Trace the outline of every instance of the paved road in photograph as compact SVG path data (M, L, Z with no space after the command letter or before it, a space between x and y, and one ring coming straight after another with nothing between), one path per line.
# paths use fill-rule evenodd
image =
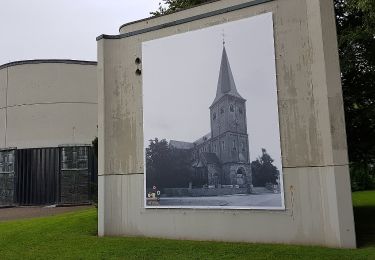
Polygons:
M230 195L207 197L162 197L160 200L160 206L220 206L243 207L281 207L281 194L267 193L269 194L244 194Z

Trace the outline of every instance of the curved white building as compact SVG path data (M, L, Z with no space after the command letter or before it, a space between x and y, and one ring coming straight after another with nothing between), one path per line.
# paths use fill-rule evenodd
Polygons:
M74 184L76 178L73 174L67 179L63 172L69 169L89 169L88 163L91 143L97 135L97 87L96 62L72 60L27 60L23 61L13 62L0 66L0 150L0 204L8 204L13 195L15 203L27 204L68 203L72 201L88 201L88 199L77 196L68 199L64 194L64 180L67 187L67 193L75 193L70 186L82 185L78 183ZM87 161L80 166L73 165L74 161ZM13 193L11 185L12 178L14 182ZM68 150L61 147L70 147Z
M90 144L97 134L97 95L96 62L68 60L31 60L10 63L0 66L0 148L12 147L23 148L54 147L63 144Z

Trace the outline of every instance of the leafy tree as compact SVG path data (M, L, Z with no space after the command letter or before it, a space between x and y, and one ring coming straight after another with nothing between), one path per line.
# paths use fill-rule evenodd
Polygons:
M191 163L189 151L170 148L168 142L164 139L160 140L157 138L150 140L150 144L146 149L146 168L147 180L146 184L147 188L151 188L155 185L159 188L173 188L188 187L191 176Z
M271 157L263 147L262 151L262 155L256 159L256 160L251 163L252 175L253 185L256 186L265 187L267 183L276 184L280 173L276 166L273 165L274 160Z
M365 190L375 189L375 178L373 173L373 169L369 168L370 166L366 164L358 164L354 167L352 164L350 173L351 175L351 181L352 191Z
M94 137L96 138L92 141L92 144L95 156L98 157L98 137Z
M335 4L341 72L346 121L346 128L347 132L352 184L352 189L362 189L371 187L374 182L375 142L375 1L371 0L335 0Z
M212 1L213 0L163 0L164 3L159 3L159 7L157 11L153 12L151 12L152 15L157 16L161 15L168 14L181 10L197 5L207 2Z

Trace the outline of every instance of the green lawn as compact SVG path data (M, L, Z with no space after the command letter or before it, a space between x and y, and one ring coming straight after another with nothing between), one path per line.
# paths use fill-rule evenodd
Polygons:
M96 233L96 210L92 209L74 213L70 213L52 217L40 218L28 220L4 222L0 223L0 259L104 259L142 258L151 259L159 258L178 259L289 259L297 258L302 259L375 259L375 191L369 192L359 192L353 193L358 241L362 248L354 250L346 250L315 247L235 243L181 241L140 238L97 238Z
M375 191L363 191L361 192L354 192L353 196L354 214L356 227L357 243L359 247L372 247L375 255Z

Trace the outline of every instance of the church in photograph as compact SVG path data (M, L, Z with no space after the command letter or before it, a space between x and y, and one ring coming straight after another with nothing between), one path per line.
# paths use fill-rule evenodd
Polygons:
M191 150L192 156L192 164L193 172L192 183L193 187L201 187L205 185L211 188L231 187L236 188L250 188L252 183L250 162L249 157L249 141L247 132L246 101L237 90L225 46L224 44L223 48L216 96L213 102L209 108L210 112L210 118L211 132L192 143L170 140L170 147L177 149L186 149Z

